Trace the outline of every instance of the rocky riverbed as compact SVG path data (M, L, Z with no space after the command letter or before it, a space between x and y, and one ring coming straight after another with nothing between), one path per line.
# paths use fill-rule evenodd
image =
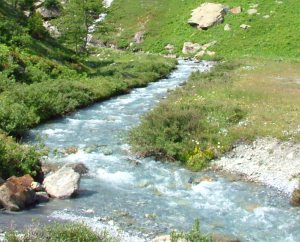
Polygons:
M240 143L230 152L219 160L216 161L212 164L217 168L229 172L242 175L245 179L256 182L262 183L270 187L277 189L290 197L296 188L297 190L299 186L300 168L300 145L292 142L283 142L273 138L259 138L250 144Z

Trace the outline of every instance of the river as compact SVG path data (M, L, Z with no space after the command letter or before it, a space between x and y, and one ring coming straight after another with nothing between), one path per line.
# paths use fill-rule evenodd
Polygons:
M1 212L0 217L0 228L10 227L12 223L18 228L30 223L32 218L45 222L64 219L74 221L84 221L94 228L105 228L115 234L118 229L122 229L124 237L129 241L147 241L156 235L167 233L174 229L185 230L190 228L195 219L200 219L202 231L209 233L213 232L219 234L230 235L243 241L300 241L300 209L291 207L288 203L288 199L276 191L261 185L245 182L224 177L218 174L203 172L193 173L181 167L176 163L163 163L150 158L139 159L130 153L130 147L127 143L127 137L128 131L139 123L141 116L153 108L169 91L185 81L192 71L207 71L212 63L204 62L198 63L180 60L177 69L167 78L151 84L144 88L133 89L130 94L119 96L78 111L71 115L41 125L29 132L27 139L27 143L35 143L41 139L51 151L50 155L45 159L51 163L66 163L83 162L89 169L89 175L82 178L80 195L76 199L62 200L56 200L19 213ZM204 181L197 185L188 184L190 177L197 178L205 176L213 177L213 181ZM78 153L67 155L60 151L72 146L79 147Z

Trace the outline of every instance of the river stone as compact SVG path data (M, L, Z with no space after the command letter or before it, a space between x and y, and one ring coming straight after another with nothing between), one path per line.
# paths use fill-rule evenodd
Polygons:
M225 11L224 7L222 4L208 3L204 3L199 7L197 8L192 11L192 16L188 21L189 25L195 26L200 29L207 29L212 26L223 22L224 21Z
M51 197L65 199L63 198L68 198L74 195L78 192L79 188L80 178L80 174L74 171L73 168L69 167L62 167L62 168L55 172L55 173L48 175L45 179L43 183L44 186L46 191Z
M0 186L0 205L6 209L14 211L22 210L23 209L34 204L36 200L35 193L35 191L30 187L31 183L34 180L28 175L21 177L12 177L7 180L4 184Z

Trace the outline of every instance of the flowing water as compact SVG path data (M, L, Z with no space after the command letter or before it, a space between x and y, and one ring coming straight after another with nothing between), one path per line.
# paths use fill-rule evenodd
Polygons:
M162 163L149 159L138 159L129 153L129 146L126 142L127 133L130 128L138 124L141 116L155 106L160 99L167 95L168 90L174 88L187 79L191 72L197 70L204 71L209 68L209 63L195 63L187 61L180 61L178 69L171 74L169 78L151 84L145 88L134 89L130 94L117 97L79 111L67 117L52 121L36 128L31 131L28 138L28 142L33 142L37 136L41 137L52 152L48 158L48 162L66 163L83 162L89 169L89 175L82 178L80 196L74 199L60 201L56 200L29 210L15 214L4 212L0 215L0 227L9 226L13 221L18 226L26 224L34 217L46 222L58 219L65 219L75 221L83 220L92 226L111 229L116 227L147 240L158 234L163 234L175 229L185 230L190 228L195 219L200 219L202 231L230 235L245 241L300 241L300 210L289 205L286 198L269 188L255 184L228 179L216 174L204 172L193 173L174 163ZM188 184L190 177L197 178L205 176L213 177L213 181L204 181L197 185ZM79 151L75 154L67 155L60 151L72 146L78 147ZM126 241L139 240L132 237Z

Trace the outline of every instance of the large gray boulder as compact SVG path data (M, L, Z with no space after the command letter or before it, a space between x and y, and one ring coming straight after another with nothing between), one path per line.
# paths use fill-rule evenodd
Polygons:
M27 176L19 177L12 177L8 179L5 183L0 186L0 208L1 206L6 209L14 211L18 211L23 209L34 204L35 204L36 200L35 191L30 187L33 180L29 175L25 175Z
M75 172L73 168L71 167L62 167L57 171L47 176L44 180L43 184L47 193L52 197L61 199L68 198L72 196L76 195L79 189L80 177L81 177L79 173Z
M224 17L226 13L225 11L225 7L221 4L211 3L204 3L197 8L192 11L191 17L188 21L189 24L198 28L203 29L207 29L215 25L223 22L224 21Z

